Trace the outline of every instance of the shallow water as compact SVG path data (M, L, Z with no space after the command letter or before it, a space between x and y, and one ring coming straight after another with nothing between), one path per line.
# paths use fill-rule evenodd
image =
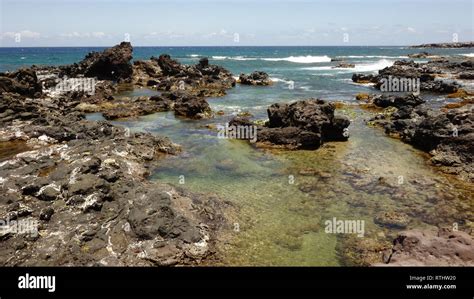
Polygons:
M458 225L460 229L467 228L474 219L473 186L442 174L427 164L427 155L406 144L388 137L379 129L368 127L363 121L371 116L357 107L349 107L339 111L352 119L349 142L329 142L317 151L292 151L259 149L244 141L219 139L216 132L205 126L209 124L225 123L230 116L223 116L210 120L195 121L176 119L172 113L159 113L143 117L138 120L117 122L138 131L147 131L167 136L184 147L182 155L163 159L151 178L196 192L213 193L237 205L236 222L231 224L229 241L221 244L222 263L228 265L340 265L344 262L337 245L353 235L329 234L325 232L325 221L335 217L340 220L365 220L365 237L383 241L391 241L400 229L382 227L374 223L374 217L378 212L393 211L408 214L410 221L407 228ZM209 100L213 109L237 95L230 95L215 101ZM304 171L310 170L318 174L308 175ZM255 115L263 117L265 113L261 112Z
M15 141L4 141L0 142L0 162L11 158L17 154L30 150L30 148L26 143L25 141L13 140Z

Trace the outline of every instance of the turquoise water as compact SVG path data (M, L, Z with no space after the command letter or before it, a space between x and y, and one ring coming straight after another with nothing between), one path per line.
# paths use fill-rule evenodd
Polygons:
M356 85L351 85L351 77L353 72L374 72L392 64L396 60L407 58L408 54L424 51L424 49L412 49L405 47L357 47L348 47L134 47L134 59L146 59L166 53L186 64L196 64L200 57L209 57L211 63L218 64L228 69L237 76L241 73L247 73L257 70L266 71L276 82L274 87L260 90L250 89L243 90L237 94L238 98L229 98L224 101L237 102L245 107L252 107L253 97L258 96L263 104L272 103L276 98L284 100L317 96L329 99L340 99L351 100L354 92L363 92L367 88ZM72 47L70 48L0 48L0 71L14 70L22 66L39 65L57 65L74 63L81 60L89 51L100 51L104 49L87 47L80 48ZM430 53L438 55L456 55L473 53L473 49L429 49ZM331 58L343 60L355 64L355 69L332 69L338 62L330 62Z
M371 114L352 105L358 92L376 92L369 87L352 84L350 79L353 72L374 72L408 55L422 50L399 47L224 47L202 48L184 48L135 48L134 57L138 59L167 52L184 63L197 63L200 56L209 56L212 62L226 67L237 76L241 72L266 71L275 81L273 86L265 87L235 86L225 97L207 99L212 109L224 111L224 115L217 115L209 120L187 120L175 118L172 112L159 113L115 123L139 131L145 131L168 136L183 147L181 155L161 159L151 178L196 192L212 193L233 203L237 209L229 215L231 221L224 231L219 244L221 263L225 265L322 265L365 264L359 259L353 260L352 253L357 256L361 245L366 243L383 244L392 240L399 230L380 226L373 221L378 212L394 212L406 214L409 220L407 228L451 226L456 222L462 230L473 227L474 211L473 186L442 174L428 164L426 155L397 140L389 138L380 130L366 126L364 122ZM337 111L351 118L350 141L330 143L315 151L288 151L257 148L244 141L219 139L214 128L217 124L224 124L233 116L242 112L250 112L254 119L266 119L266 107L275 102L286 102L311 97L344 102L346 107ZM0 62L3 70L31 64L63 64L80 60L89 48L32 49L0 49ZM323 222L333 218L365 221L365 237L360 239L351 234L327 234ZM356 64L355 69L331 69L336 63L328 60L338 57ZM433 54L453 55L470 53L473 49L433 50ZM150 95L155 92L145 89L138 89L121 95L128 96ZM444 96L428 97L434 106L444 102ZM100 119L100 115L93 114L90 119Z

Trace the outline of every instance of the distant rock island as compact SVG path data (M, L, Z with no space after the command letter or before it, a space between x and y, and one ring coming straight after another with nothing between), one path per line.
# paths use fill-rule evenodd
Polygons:
M454 42L452 43L437 43L423 44L419 45L411 46L411 48L470 48L474 47L474 42Z

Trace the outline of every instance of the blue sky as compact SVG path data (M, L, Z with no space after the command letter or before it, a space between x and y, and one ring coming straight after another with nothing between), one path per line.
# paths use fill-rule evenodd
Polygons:
M114 0L0 0L1 19L0 28L0 46L6 47L47 46L111 46L129 37L134 46L175 46L282 45L406 45L431 42L450 42L457 36L459 41L474 41L474 0L284 0Z

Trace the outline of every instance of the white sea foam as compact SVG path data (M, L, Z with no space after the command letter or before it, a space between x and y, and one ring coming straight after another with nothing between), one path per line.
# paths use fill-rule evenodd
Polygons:
M464 54L459 54L466 57L474 57L474 53L468 53Z
M240 56L236 56L236 57L229 58L233 60L244 61L248 61L257 60L257 58L253 58Z
M385 59L382 59L378 61L373 63L363 64L357 64L352 70L355 72L372 72L380 70L393 65L394 61L389 60Z
M321 66L319 67L309 67L303 68L301 69L308 70L330 70L334 69L333 67L329 66Z
M275 77L270 77L270 80L274 82L282 82L288 84L294 83L294 81L282 79Z
M314 56L308 55L306 56L293 56L282 58L262 58L262 60L269 61L286 61L296 63L313 63L330 62L331 58L330 57L326 55L322 56Z
M375 62L370 63L356 64L354 68L334 68L330 66L315 67L311 67L301 68L304 70L313 70L311 71L318 70L332 70L337 71L337 73L360 72L374 72L390 66L393 65L394 61L389 60L385 59L382 59Z
M309 75L316 76L327 76L331 77L336 75L335 74L327 73L313 73Z
M286 61L296 63L301 63L303 64L308 63L312 63L331 62L331 58L328 56L313 56L307 55L309 56L292 56L280 58L258 58L254 57L234 56L212 56L211 58L215 60L225 60L248 61L261 60L268 61Z
M196 54L191 54L188 56L193 57L199 57L202 55Z
M244 61L248 61L257 60L257 58L248 57L240 56L212 56L212 59L219 60L231 60Z
M406 56L394 56L376 55L351 55L347 56L337 56L337 58L376 58L393 59L407 59L410 57Z

